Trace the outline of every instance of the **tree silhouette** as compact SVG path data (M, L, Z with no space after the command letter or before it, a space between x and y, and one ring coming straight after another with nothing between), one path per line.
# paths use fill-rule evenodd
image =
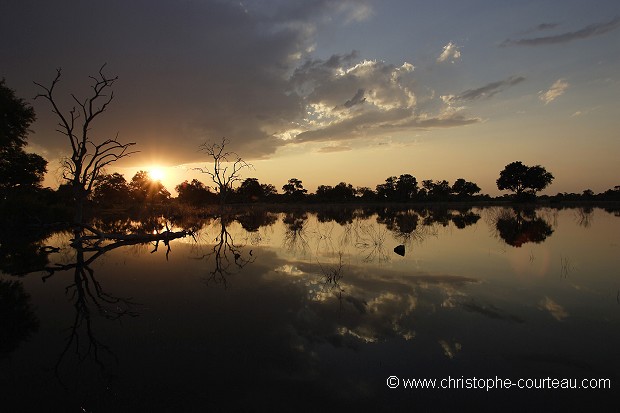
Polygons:
M481 191L477 184L467 181L462 178L458 178L455 182L452 187L452 191L456 196L457 198L461 199L471 197L477 193Z
M93 201L101 205L121 205L130 200L130 189L126 180L122 174L116 172L111 174L103 174L98 177L93 193Z
M133 199L138 202L161 202L170 198L170 194L159 180L153 180L146 171L141 170L136 173L128 185Z
M413 176L409 174L404 174L399 176L397 183L396 181L395 189L397 196L398 200L403 201L408 201L414 199L417 194L418 190L418 186L417 179Z
M193 179L191 182L185 181L174 188L178 194L178 200L183 203L194 205L201 205L213 202L215 202L217 195L209 190L210 188L197 179Z
M135 142L125 143L118 142L118 137L105 139L98 143L91 137L91 130L93 123L107 108L113 99L114 95L111 89L118 77L109 77L103 73L104 65L99 69L98 76L90 76L92 83L90 97L80 100L73 93L71 96L76 105L66 113L61 109L54 94L61 77L61 69L57 69L57 74L49 87L35 82L43 91L37 95L34 99L43 98L51 104L53 112L59 120L57 131L68 138L73 153L63 161L63 177L71 185L76 206L74 221L77 225L82 223L84 202L92 190L104 167L135 152L130 152L129 149Z
M283 185L282 189L283 189L284 193L289 199L296 200L301 200L308 191L303 187L302 181L296 178L289 179L287 184Z
M241 170L248 168L252 168L252 165L243 160L239 155L234 152L226 150L226 146L231 142L226 138L222 138L221 143L213 143L205 142L200 146L200 150L208 155L213 161L213 168L194 168L197 170L210 176L219 193L220 203L224 204L229 194L233 191L235 183L241 181Z
M36 118L33 108L22 99L15 96L15 92L6 86L4 78L0 82L0 198L17 189L26 189L39 188L47 167L47 161L39 155L25 152L23 148L27 145L27 135L31 124Z
M554 178L552 174L547 172L545 168L539 165L531 167L527 166L518 161L509 164L500 172L500 176L496 181L498 189L503 190L507 189L513 191L518 199L522 198L527 194L535 196L536 192L544 189L552 182Z

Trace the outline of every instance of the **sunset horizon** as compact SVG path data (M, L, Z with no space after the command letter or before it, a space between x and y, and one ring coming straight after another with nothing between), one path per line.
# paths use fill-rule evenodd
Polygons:
M373 188L392 175L411 174L418 179L449 180L461 178L477 183L489 196L502 195L495 184L500 170L513 160L546 167L557 178L542 194L601 192L618 185L620 142L618 138L620 79L620 9L614 1L599 2L595 8L589 2L571 1L561 6L533 1L502 5L448 1L434 6L407 2L339 1L290 3L276 0L234 4L225 2L180 2L86 4L21 2L4 6L1 33L7 40L0 75L15 92L33 106L38 120L31 127L28 150L44 157L49 163L44 186L58 187L60 159L69 155L67 139L55 131L57 121L46 102L31 100L39 91L34 83L49 84L60 67L63 75L56 91L63 110L68 111L74 103L71 94L81 98L88 93L90 78L105 64L105 74L119 77L113 87L114 99L94 125L93 135L97 140L117 136L121 142L135 142L135 154L109 166L106 171L123 173L128 180L138 171L158 164L167 190L186 180L198 179L209 185L209 180L193 168L209 165L198 146L228 137L232 150L255 167L243 174L280 189L291 178L300 179L311 193L320 185L335 185L340 182Z

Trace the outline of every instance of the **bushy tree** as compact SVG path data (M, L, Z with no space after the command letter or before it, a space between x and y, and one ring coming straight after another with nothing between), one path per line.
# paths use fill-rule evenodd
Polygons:
M218 195L210 191L210 188L197 179L193 179L191 182L185 181L175 187L178 194L178 199L180 202L192 205L200 205L212 203L215 203Z
M133 201L140 202L162 202L170 198L170 194L160 180L152 180L147 171L139 170L128 184Z
M452 186L452 193L458 197L456 198L466 198L471 197L477 193L481 191L477 184L466 180L462 178L458 178Z
M385 201L390 201L394 200L396 192L396 186L398 178L396 176L393 176L386 178L385 183L377 185L376 187L377 199Z
M3 198L15 189L31 189L40 187L47 167L47 161L39 155L25 152L24 148L27 144L27 137L30 125L36 118L33 108L22 99L17 97L14 91L6 86L4 78L0 82L0 198Z
M94 202L101 205L119 205L125 203L131 199L129 186L123 175L117 172L110 174L103 174L98 177L92 196Z
M283 189L285 196L292 200L301 200L306 195L307 191L303 186L302 181L296 178L289 179L287 184L283 185L282 189Z
M436 200L446 200L449 196L452 190L450 186L448 181L444 180L440 180L434 181L429 179L423 181L423 186L426 191L426 195L429 199Z
M540 191L547 187L553 181L554 177L551 173L547 172L545 168L539 165L530 167L525 165L519 161L508 164L500 173L500 177L496 181L498 189L503 190L510 190L515 192L517 198L522 198L525 193L535 197L536 192Z
M415 198L417 194L418 190L418 186L417 179L413 176L409 174L401 174L398 179L395 186L395 190L397 199L401 201L409 201Z

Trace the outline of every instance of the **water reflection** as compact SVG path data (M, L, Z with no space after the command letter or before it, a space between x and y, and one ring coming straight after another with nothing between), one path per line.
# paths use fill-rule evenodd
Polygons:
M290 212L286 212L282 220L286 227L286 230L283 243L286 249L293 253L305 254L309 245L307 231L307 226L308 214L304 211L294 211Z
M247 219L248 215L243 215L241 218L228 215L221 215L214 220L213 226L219 230L214 240L214 244L210 247L210 251L199 257L199 259L213 262L213 267L208 273L206 280L207 284L212 283L221 284L227 287L227 277L237 271L239 271L249 264L255 261L252 250L246 253L243 247L236 244L233 237L227 228L235 219L243 225L243 221L247 224ZM272 220L270 215L254 215L256 223L257 218L261 217L267 225ZM258 231L259 226L251 232Z
M587 227L575 220L576 209L560 213L494 208L490 209L351 210L334 219L307 211L268 212L255 210L192 219L201 229L196 237L168 243L169 260L145 247L126 253L131 243L86 241L61 244L63 252L48 251L38 270L45 270L45 288L24 277L23 297L29 287L39 290L39 301L18 305L56 316L66 325L66 306L71 308L71 327L58 338L58 331L36 327L36 319L24 317L27 332L14 338L10 358L24 348L22 357L45 362L27 342L28 334L44 343L63 343L54 349L65 377L70 353L84 370L81 377L94 375L88 364L98 369L110 359L116 363L103 387L80 393L87 411L171 410L194 411L206 409L250 410L267 403L275 410L291 410L302 404L312 410L323 408L376 409L411 407L412 396L421 407L440 410L451 394L392 392L385 387L385 378L392 374L421 377L472 376L513 378L547 375L615 377L620 363L615 351L620 342L617 326L617 280L610 276L614 268L614 235L596 235L615 220L594 209ZM555 267L537 277L521 277L511 265L520 265L532 273L534 264L517 248L506 248L498 254L502 244L521 246L530 243L541 264L547 253ZM558 228L588 239L580 248L598 244L596 267L582 264L591 253L569 250ZM27 386L29 367L17 358L10 372L18 378L13 386ZM60 283L71 303L43 299L52 283ZM568 279L555 276L566 253L574 264ZM403 241L408 243L404 258L391 252ZM462 393L452 400L479 399L479 392L468 397ZM154 225L172 225L153 221L142 227L146 232ZM127 229L127 222L116 222L110 228ZM70 276L70 282L58 277L61 272ZM73 380L74 389L81 389L82 382ZM259 238L268 227L271 236ZM229 287L211 289L212 283ZM494 396L504 401L507 392ZM39 250L47 241L37 240Z
M34 312L32 307L30 295L25 291L21 282L13 280L4 280L0 279L0 358L6 357L14 350L18 347L21 342L27 340L39 327L39 321Z
M494 218L494 222L498 236L508 244L514 247L520 247L526 243L542 243L553 234L554 230L548 221L544 218L534 209L528 209L515 208L511 209L501 209Z

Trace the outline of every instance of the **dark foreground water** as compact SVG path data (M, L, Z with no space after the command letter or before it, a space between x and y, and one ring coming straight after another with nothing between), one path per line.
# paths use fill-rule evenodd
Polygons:
M618 411L620 380L620 218L612 212L579 209L522 211L500 208L465 210L396 210L269 213L262 211L228 219L208 219L197 235L154 248L153 244L121 246L102 252L78 252L68 244L72 235L59 233L10 253L9 241L3 242L3 271L0 275L0 411L134 412L281 411L461 411L471 404L488 411L568 411L587 405L595 411ZM434 379L435 389L410 388L416 379ZM404 257L393 251L403 244Z

